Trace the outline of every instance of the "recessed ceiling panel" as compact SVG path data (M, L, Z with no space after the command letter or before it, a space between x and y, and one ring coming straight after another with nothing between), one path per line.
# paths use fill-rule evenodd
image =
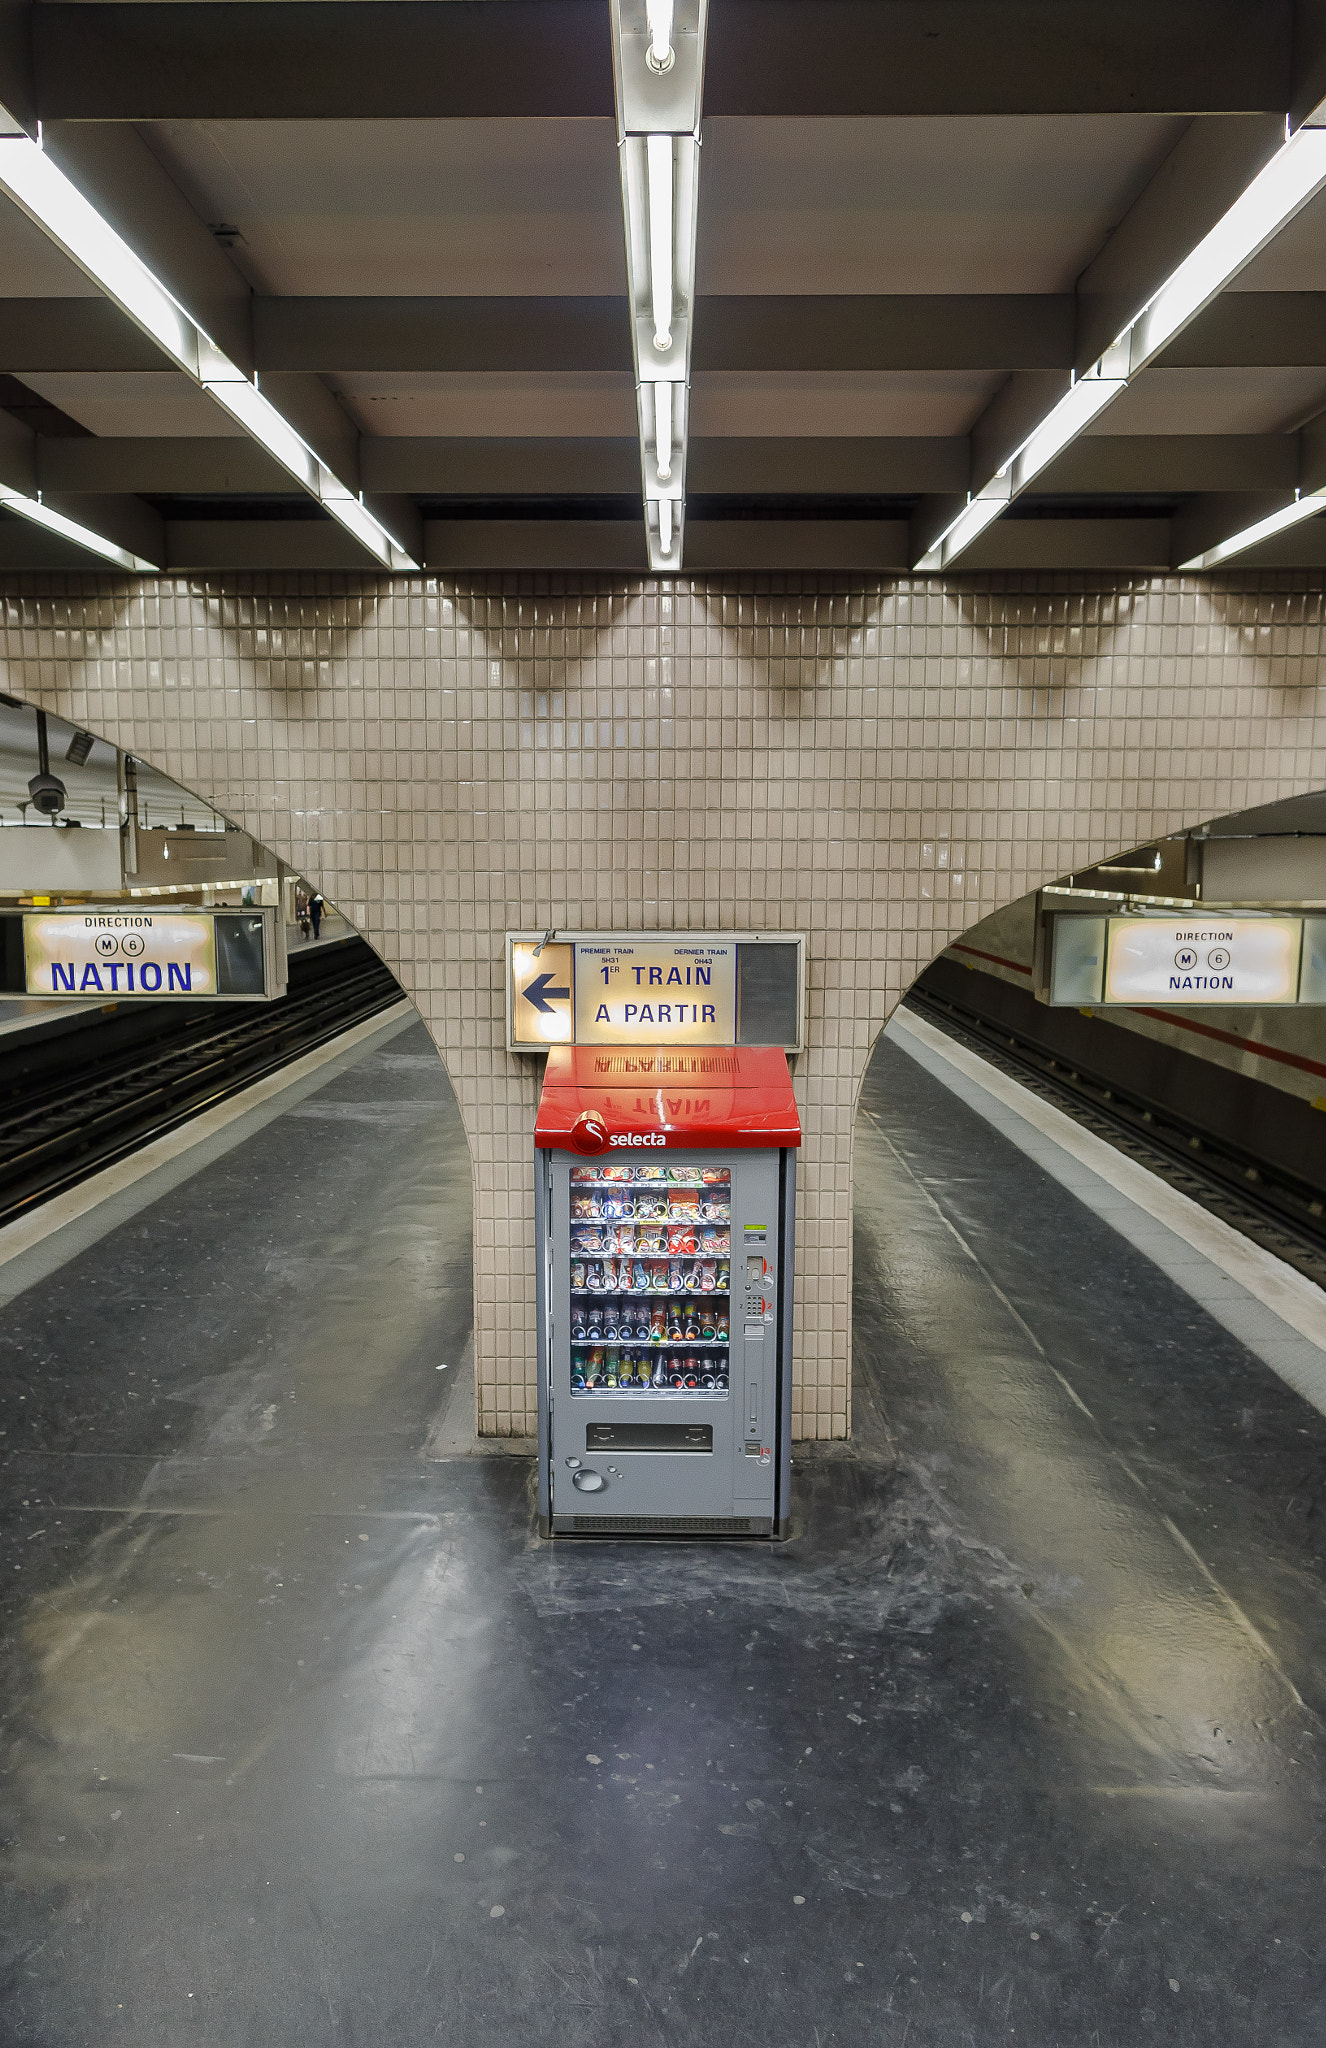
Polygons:
M243 429L183 373L173 371L100 373L68 372L41 373L25 371L22 382L97 436L246 438Z
M626 291L615 125L610 120L161 123L142 132L205 221L239 229L232 257L260 292L293 295L595 295Z
M365 433L377 436L542 437L634 437L637 427L634 383L630 373L575 372L526 375L515 373L435 373L404 378L349 373L331 381L345 409Z
M705 124L699 222L699 290L714 293L910 293L1055 292L1067 290L1184 132L1185 122L1137 115L1019 118L712 120Z
M1326 369L1264 368L1256 371L1213 369L1148 369L1101 415L1089 432L1104 435L1258 434L1291 431L1326 406Z
M701 372L692 376L691 431L696 437L835 437L952 436L966 433L1003 380L998 376L951 372L837 372L833 373Z

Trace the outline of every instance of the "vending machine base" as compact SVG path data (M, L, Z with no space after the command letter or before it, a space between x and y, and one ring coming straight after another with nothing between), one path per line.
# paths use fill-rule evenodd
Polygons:
M801 1135L784 1054L743 1048L735 1051L612 1055L563 1048L551 1054L536 1128L540 1438L539 1512L543 1535L597 1538L776 1538L789 1534L791 1333L796 1150Z

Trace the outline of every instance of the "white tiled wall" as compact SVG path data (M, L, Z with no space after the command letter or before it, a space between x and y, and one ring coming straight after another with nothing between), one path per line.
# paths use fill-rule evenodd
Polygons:
M807 1134L800 1179L796 1425L799 1435L839 1436L849 1428L851 1145L856 1092L873 1040L904 988L952 934L1041 881L1181 824L1326 783L1321 579L1250 575L1218 582L1034 577L880 583L771 576L663 583L511 576L467 582L274 576L130 582L52 575L7 580L2 598L5 688L113 739L198 791L323 886L382 952L420 1006L443 1053L465 1116L475 1170L476 1338L481 1427L521 1435L534 1426L531 1132L538 1070L503 1052L502 934L509 926L804 928L810 935L809 1047L795 1078Z

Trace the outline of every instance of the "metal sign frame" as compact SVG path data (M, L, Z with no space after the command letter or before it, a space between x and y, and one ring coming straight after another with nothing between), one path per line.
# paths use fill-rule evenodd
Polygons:
M1053 911L1042 918L1048 943L1038 947L1037 997L1050 1006L1133 1009L1159 1001L1172 1008L1285 1008L1326 1005L1326 915L1257 910L1197 904L1188 909L1141 913ZM1299 942L1293 975L1294 993L1283 995L1242 995L1202 979L1203 967L1213 963L1196 959L1198 948L1221 937L1216 927L1239 923L1297 926ZM1115 932L1138 926L1212 927L1195 935L1193 966L1176 960L1175 981L1193 972L1194 991L1174 987L1155 993L1125 997L1109 994L1109 955ZM1189 936L1176 930L1176 945ZM1223 969L1228 959L1214 963Z
M781 1041L782 1049L791 1055L804 1050L806 1009L806 934L800 931L690 930L627 931L550 930L543 932L525 929L506 931L504 944L505 1022L506 1051L514 1054L544 1056L552 1043L575 1043L575 984L571 982L571 1036L567 1039L538 1043L516 1040L514 1010L516 996L512 954L515 945L544 946L570 946L573 950L578 946L600 946L613 944L670 945L796 946L796 973L796 1031L794 1040ZM691 1044L708 1044L709 1040L689 1040ZM716 1038L711 1043L731 1043Z
M6 991L32 1001L102 1006L109 1000L120 1002L267 1003L284 996L287 986L287 962L284 927L279 910L269 906L203 906L192 904L158 905L137 901L26 908L5 916L4 923L17 927L17 962L22 962L21 984ZM129 931L153 916L211 920L213 927L212 944L218 987L204 993L172 987L168 976L161 987L144 988L131 978L132 960L108 957L102 970L109 978L114 967L113 987L31 990L26 986L28 921L114 919ZM262 989L221 989L223 975L215 927L219 919L262 923Z

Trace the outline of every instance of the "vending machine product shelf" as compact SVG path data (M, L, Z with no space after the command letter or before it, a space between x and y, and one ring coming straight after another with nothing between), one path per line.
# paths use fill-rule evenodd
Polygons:
M589 1048L557 1048L550 1054L536 1128L539 1238L540 1524L549 1535L785 1534L790 1470L790 1350L796 1148L801 1133L783 1052L733 1049L621 1053Z

